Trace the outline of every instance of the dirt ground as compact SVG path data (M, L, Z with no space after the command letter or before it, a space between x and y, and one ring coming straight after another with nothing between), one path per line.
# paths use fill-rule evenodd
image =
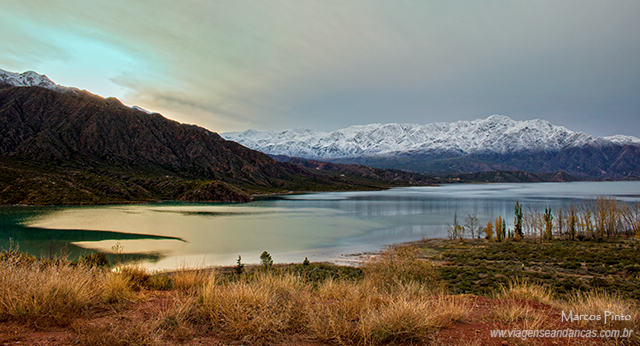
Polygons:
M12 320L0 322L0 345L36 345L49 346L72 345L225 345L231 346L246 345L240 340L232 340L221 335L214 330L201 323L193 323L190 327L166 328L158 328L159 316L179 298L174 291L147 291L136 299L116 308L110 307L96 308L84 312L82 316L58 325L48 325L37 321L26 323ZM470 313L466 319L434 333L431 340L417 345L534 345L599 345L609 343L615 344L614 340L575 338L536 338L524 340L513 338L505 338L491 337L490 330L517 328L517 325L509 325L496 321L492 314L493 310L501 304L513 303L528 306L538 312L542 312L550 325L557 329L576 328L571 323L561 322L560 312L547 305L538 302L501 300L469 295L461 297L470 309ZM309 346L328 345L311 339L303 334L282 336L276 344L284 346L296 345Z

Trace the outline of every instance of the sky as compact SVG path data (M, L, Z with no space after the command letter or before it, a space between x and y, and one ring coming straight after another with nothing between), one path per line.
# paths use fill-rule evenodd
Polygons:
M0 68L11 72L37 71L61 85L82 88L105 97L115 96L128 105L137 105L181 122L197 124L216 132L305 128L329 131L352 125L375 123L428 123L481 119L497 113L519 120L542 118L571 129L599 136L619 134L640 136L640 1L600 0L473 1L303 0L226 1L124 0L0 0Z

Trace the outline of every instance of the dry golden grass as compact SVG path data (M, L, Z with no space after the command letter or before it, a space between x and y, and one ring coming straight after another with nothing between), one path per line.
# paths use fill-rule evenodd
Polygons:
M71 316L77 315L82 309L95 304L102 292L102 272L79 267L72 267L64 265L48 266L40 266L35 263L30 265L22 265L3 260L0 264L0 319L12 318L29 320L35 323L52 323L67 324Z
M325 342L346 345L372 345L377 344L423 342L430 339L434 332L466 317L470 310L463 299L445 295L430 263L417 258L417 248L405 248L387 251L365 265L366 278L356 280L328 280L312 283L299 277L279 271L255 271L249 275L235 276L230 280L217 273L183 269L171 275L161 274L160 287L169 287L168 277L176 293L166 306L158 307L157 320L145 323L121 323L105 326L98 326L78 324L74 326L84 344L128 345L132 344L149 345L161 338L169 339L179 342L190 339L200 330L211 328L223 335L252 345L271 344L297 333ZM157 286L152 276L144 268L134 265L124 265L110 271L63 265L47 266L12 264L8 260L0 263L0 318L26 317L32 320L51 318L57 321L73 319L82 308L103 303L124 305L133 300L145 299L147 290ZM389 268L384 267L389 260Z
M442 296L429 299L417 299L410 297L398 297L377 309L369 311L362 322L363 338L358 344L363 344L407 343L425 341L431 337L436 330L447 327L456 321L462 320L468 315L469 311L464 301L453 299L449 297Z
M503 304L500 304L492 309L491 314L494 319L506 323L510 323L529 319L533 316L534 310L517 302L511 301Z
M532 283L525 279L517 279L509 282L508 286L502 286L500 290L497 294L499 298L510 299L528 300L540 302L548 305L554 301L551 291L546 287L539 284Z
M123 303L129 300L132 295L131 280L129 276L116 272L109 272L104 274L103 282L102 297L103 301L107 303Z
M182 267L172 276L173 282L173 288L187 294L194 294L202 288L203 288L209 279L210 274L212 273L201 270L191 269L186 267Z
M149 287L150 283L151 276L145 267L138 264L126 264L115 268L113 272L123 276L127 278L129 282L131 289L138 291Z
M433 332L465 318L469 311L463 299L433 294L442 292L442 286L436 278L431 264L417 258L418 250L409 246L394 250L387 250L380 256L365 263L366 279L355 281L329 279L314 286L292 275L264 272L248 276L238 282L227 282L212 275L198 296L198 305L201 316L225 335L254 344L269 344L287 334L302 332L319 341L347 345L381 344L391 342L426 341Z
M380 254L369 259L363 263L366 278L372 282L375 286L389 290L395 290L396 286L412 283L420 283L422 287L437 291L441 290L443 286L441 281L438 277L434 267L431 262L419 258L420 249L413 246L402 246L395 248L389 248L381 252Z
M365 331L361 321L370 313L387 303L387 297L383 296L375 286L367 282L355 282L327 280L314 293L313 298L306 307L307 323L307 331L315 339L325 342L334 342L340 344L357 344L364 340Z
M278 340L283 334L297 330L304 324L301 320L304 316L303 311L307 297L306 287L298 279L288 275L278 276L267 274L261 275L254 280L221 284L213 275L199 296L199 308L203 318L219 329L224 334L242 341L257 344L264 344Z
M566 299L555 302L555 307L563 311L568 315L570 311L575 315L601 315L602 319L598 321L577 321L580 325L587 326L600 326L609 329L616 329L624 328L637 330L640 322L640 311L637 301L626 300L615 294L599 291L591 291L589 292L577 292L571 295ZM616 315L630 316L630 321L613 321L609 318L605 327L604 322L605 312L610 312Z

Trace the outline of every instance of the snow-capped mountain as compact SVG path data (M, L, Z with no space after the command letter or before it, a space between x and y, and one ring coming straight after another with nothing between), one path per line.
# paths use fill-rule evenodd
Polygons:
M623 145L640 145L640 139L632 136L620 135L613 135L615 136L610 136L604 137L602 138L613 143Z
M564 127L554 125L545 120L515 121L504 115L493 115L485 119L447 123L434 123L425 125L411 124L373 124L349 127L332 132L325 132L303 129L296 129L277 132L248 130L243 132L231 132L221 134L225 139L235 141L248 147L268 154L319 159L331 159L382 156L393 156L407 154L450 152L460 154L493 153L505 154L523 151L558 151L572 147L599 146L610 144L640 144L640 139L629 136L616 136L601 138L578 132L571 131Z
M3 83L19 87L28 87L37 86L60 92L68 92L77 90L78 89L61 86L52 81L45 75L41 75L33 71L29 71L22 73L14 73L0 69L0 83Z
M15 73L0 69L0 83L7 84L18 87L31 87L36 86L41 87L62 93L75 94L81 90L74 87L68 87L57 84L51 80L45 75L38 74L37 72L31 71L20 73ZM155 113L142 108L138 106L132 106L130 108L149 114L153 114Z

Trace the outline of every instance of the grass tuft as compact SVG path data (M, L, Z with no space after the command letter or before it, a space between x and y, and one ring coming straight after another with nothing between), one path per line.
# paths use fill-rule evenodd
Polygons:
M26 266L22 262L6 261L0 263L0 319L21 319L30 321L38 324L43 323L47 324L52 323L63 325L68 324L71 317L79 314L83 308L94 305L102 290L102 279L98 272L84 268L67 266L41 266L36 263Z
M498 294L499 298L537 301L546 304L553 302L553 297L551 291L545 286L531 282L525 278L526 279L520 279L510 280L507 285L502 285Z

